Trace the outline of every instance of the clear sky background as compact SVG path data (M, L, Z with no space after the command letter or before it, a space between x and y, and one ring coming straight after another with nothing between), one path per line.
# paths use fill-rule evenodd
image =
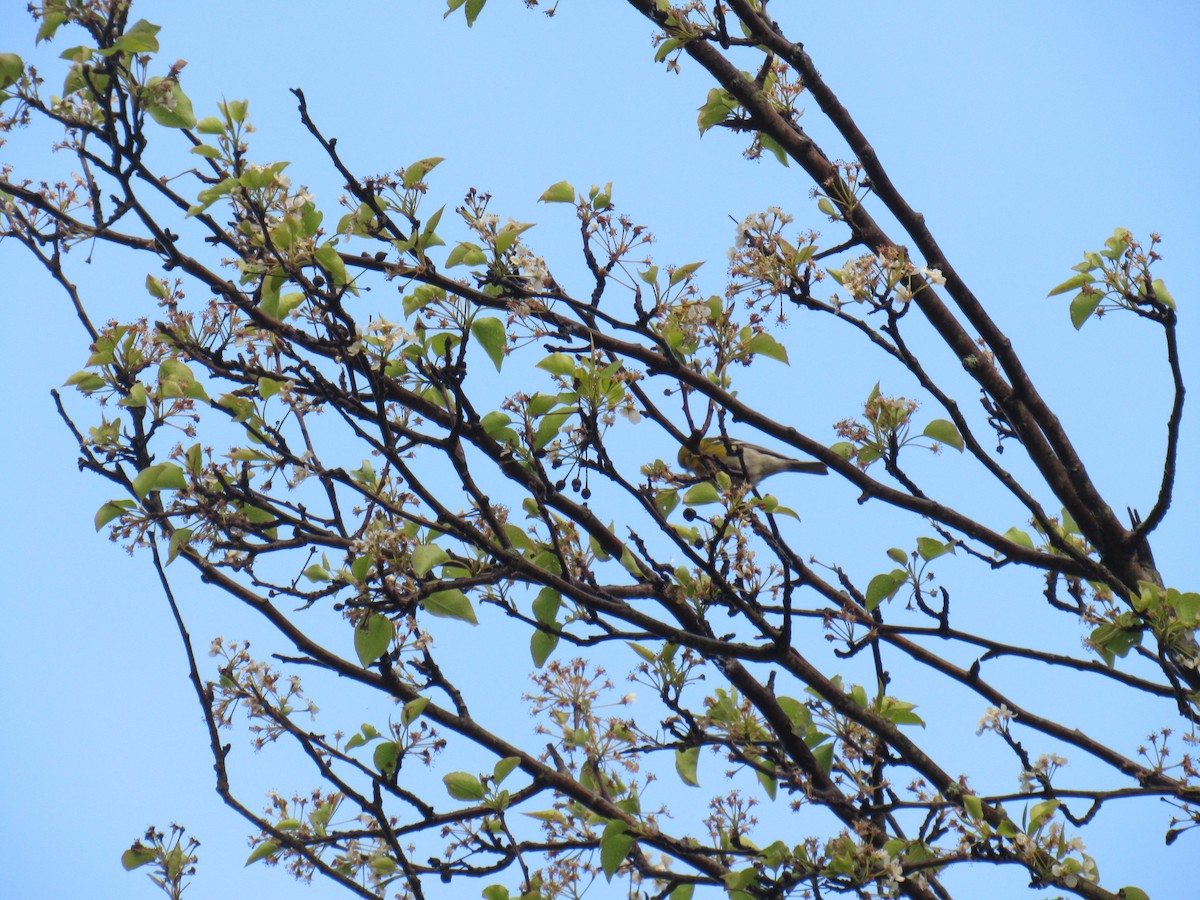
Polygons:
M1199 243L1200 8L1189 2L1159 3L1137 12L1126 3L780 3L786 33L802 42L869 137L896 182L1013 341L1114 502L1148 508L1158 479L1168 381L1156 333L1122 316L1072 330L1062 298L1044 299L1081 256L1120 226L1164 235L1160 272L1180 304L1185 373L1195 382L1200 343L1193 275ZM551 182L613 183L617 205L656 233L655 259L662 264L708 259L715 293L736 219L774 203L821 227L799 169L741 160L739 139L721 132L697 136L695 114L711 84L687 62L680 77L653 65L648 24L616 0L563 0L551 21L512 0L493 0L472 31L435 0L330 4L308 0L196 3L136 0L133 15L162 25L160 60L187 59L183 84L202 117L222 98L249 98L258 160L290 159L292 179L312 186L330 215L339 185L302 133L288 87L304 87L313 114L357 173L382 172L430 155L447 157L433 182L440 202L452 204L472 185L494 193L494 212L539 224L534 242L557 272L573 264L573 221L534 202ZM119 853L149 825L180 821L203 840L200 871L189 900L247 896L322 898L343 895L328 885L303 886L261 865L244 870L247 826L216 798L202 723L169 615L147 560L131 557L93 532L92 515L112 491L75 470L76 452L48 394L84 363L87 343L61 292L12 245L0 245L7 439L0 441L0 545L8 551L0 642L1 781L11 808L0 827L1 894L15 898L160 897L142 874L121 871ZM1167 811L1159 806L1133 830L1107 825L1087 836L1108 887L1137 883L1157 898L1182 897L1195 886L1196 836L1188 833L1170 853L1160 849ZM781 416L801 400L813 421L831 422L850 412L827 382L805 391L821 373L861 398L877 376L833 345L792 363L796 385L767 399ZM1189 415L1175 506L1155 548L1167 583L1197 590L1198 430ZM145 267L99 252L91 266L75 265L99 307L118 317L138 314ZM198 645L218 634L268 641L256 622L180 574L180 592ZM24 0L0 0L0 49L36 59ZM15 134L0 156L31 175L59 170L43 135ZM64 33L41 61L50 84L62 78L52 58L76 41ZM847 521L864 514L834 485L821 502L845 502ZM276 767L281 791L303 788L305 776ZM827 134L814 107L804 121L820 141ZM1086 712L1103 720L1105 700L1097 697ZM452 896L478 896L469 884Z

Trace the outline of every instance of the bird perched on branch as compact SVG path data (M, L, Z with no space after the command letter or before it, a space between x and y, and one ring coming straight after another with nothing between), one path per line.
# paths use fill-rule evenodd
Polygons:
M680 448L678 455L679 464L691 472L701 475L711 475L717 467L727 472L733 479L746 481L753 487L766 477L783 472L799 472L823 475L828 471L824 464L816 461L804 461L795 459L773 450L745 442L714 437L707 437L700 440L698 453L685 446Z

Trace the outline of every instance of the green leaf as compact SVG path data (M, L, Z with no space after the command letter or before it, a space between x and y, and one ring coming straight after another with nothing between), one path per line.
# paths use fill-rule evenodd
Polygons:
M564 424L569 420L572 412L561 412L544 416L536 429L534 439L534 450L540 450L556 438Z
M561 606L561 594L553 588L543 587L533 602L532 608L537 621L546 624L552 624L556 621L558 612Z
M668 56L678 48L684 44L684 41L678 38L670 38L659 45L654 57L655 62L661 62Z
M371 612L359 622L354 631L354 646L362 667L366 667L379 658L387 651L394 633L394 624L385 616Z
M416 577L424 577L435 567L449 561L450 556L440 545L429 543L431 544L420 544L413 550L411 559L412 569Z
M265 400L277 394L286 386L287 382L273 379L263 376L258 379L257 384L257 390L261 398Z
M354 749L360 746L364 746L371 741L376 739L380 735L376 732L368 736L364 734L355 734L348 740L345 746L346 751ZM375 731L372 727L371 732Z
M873 577L869 583L866 594L866 603L868 611L872 611L885 599L890 599L907 579L907 574L899 570L894 570L890 573L882 573Z
M730 900L740 900L744 897L748 899L752 896L744 891L758 880L758 871L752 867L748 867L730 872L722 877Z
M326 273L335 286L343 286L349 282L349 276L344 263L335 245L331 241L317 248L314 255L316 261Z
M522 758L515 756L503 758L496 763L493 770L493 776L494 780L497 785L503 782L511 772L515 770L520 764Z
M953 543L944 543L932 538L926 537L919 537L917 540L917 547L918 553L922 559L929 561L947 553L953 553L955 548Z
M470 242L461 242L447 255L445 266L449 268L461 265L475 266L485 264L487 260L487 256L479 246Z
M709 481L694 485L683 494L683 504L690 506L702 505L719 501L720 494L715 483Z
M145 280L145 287L152 297L159 300L165 299L168 295L164 281L148 273Z
M400 717L401 723L404 727L408 727L422 714L429 703L431 699L422 696L410 701L403 706Z
M976 821L983 821L983 807L981 799L975 795L963 795L962 799L963 807L971 818Z
M776 799L778 788L778 779L765 771L756 771L756 775L760 783L771 800Z
M1134 886L1124 886L1117 892L1117 896L1123 900L1150 900L1150 896L1143 890Z
M386 777L391 777L397 769L400 757L400 749L398 743L391 741L386 741L377 745L373 753L373 761L376 768Z
M398 866L397 862L389 856L382 855L369 858L368 865L375 876L385 877L395 871Z
M537 668L542 668L558 644L560 639L558 635L539 630L535 630L531 636L530 645L531 658Z
M477 625L478 621L469 598L459 589L450 589L435 593L419 601L421 607L430 614L439 617L451 618L465 621L473 625Z
M1141 644L1143 636L1139 629L1125 627L1117 623L1108 623L1095 628L1089 636L1089 641L1110 668L1114 666L1116 657L1124 658L1132 648Z
M697 769L700 747L695 747L675 750L675 767L682 781L688 786L700 787L697 776Z
M628 826L620 820L611 820L605 827L600 840L602 868L607 881L611 882L615 873L627 856L635 841L635 836L628 831Z
M159 490L182 490L187 487L186 480L182 468L172 463L159 463L151 466L140 472L133 482L132 486L135 493L140 499L144 499L149 493Z
M18 55L11 53L0 53L0 90L7 88L19 81L24 71L23 59Z
M552 203L573 203L575 198L575 190L571 184L566 181L560 181L548 188L539 198L539 202Z
M476 801L484 799L486 792L481 782L476 776L462 771L458 772L452 772L443 777L443 781L451 797L458 800L469 801Z
M199 144L193 146L189 151L190 153L201 156L208 159L219 159L224 156L223 152L218 148L203 144Z
M236 180L236 184L250 190L256 190L275 184L279 175L291 164L285 161L279 161L266 165L247 168Z
M225 129L225 123L219 118L210 116L199 120L195 128L196 131L202 134L215 135L224 133Z
M95 528L97 532L106 524L119 516L126 510L136 507L135 501L127 499L109 500L99 508L94 517Z
M1040 802L1034 805L1030 811L1029 818L1029 822L1027 831L1032 832L1036 831L1060 806L1060 801L1056 799L1051 799Z
M1072 290L1076 290L1084 286L1092 283L1096 280L1092 275L1087 272L1082 272L1073 276L1052 289L1047 295L1047 297L1055 296Z
M731 93L721 88L712 88L708 93L704 105L700 107L697 122L701 135L714 126L722 123L727 119L732 111L738 108L739 104Z
M357 583L364 581L374 566L374 561L372 557L364 555L356 558L351 562L350 571L352 580Z
M495 239L494 248L497 257L502 256L513 244L521 233L533 227L533 223L510 222L500 230Z
M669 286L675 286L691 275L703 265L703 261L687 263L672 270L669 280Z
M790 161L786 151L772 136L764 132L759 132L757 136L763 148L772 153L779 163L785 167L790 167Z
M789 364L788 354L785 347L781 344L771 335L765 331L754 335L746 346L747 351L752 354L766 356L784 363Z
M468 26L471 27L482 10L487 0L466 0L466 6L465 13Z
M139 842L135 843L121 855L121 864L126 871L130 871L153 861L158 857L157 849L146 847Z
M35 43L39 43L44 40L49 40L53 38L58 28L68 20L66 14L62 7L66 5L60 2L57 9L54 4L46 2L42 6L42 23L36 36Z
M654 496L654 503L659 513L665 518L669 517L671 513L678 505L680 498L677 489L669 489L656 492Z
M170 539L168 548L167 565L174 560L189 542L193 534L193 529L187 528L177 528L172 535Z
M411 188L419 182L423 182L427 174L443 161L443 157L432 157L420 160L407 167L404 171L402 180L405 188Z
M130 26L113 44L112 48L107 51L102 51L105 55L109 55L115 51L122 51L133 54L159 52L159 43L156 36L162 27L142 19Z
M104 379L95 373L84 370L80 370L72 375L64 384L64 386L75 386L81 393L88 394L105 387L107 383Z
M203 450L200 443L192 444L185 452L186 466L188 473L195 475L199 475L203 470Z
M1187 627L1195 627L1200 620L1200 593L1192 592L1179 592L1174 589L1168 589L1168 601L1174 610L1179 621Z
M510 427L512 420L508 414L497 411L493 411L484 415L480 424L487 435L498 442L516 445L520 441L519 436L515 430Z
M777 701L779 706L791 720L793 729L796 734L803 737L813 725L811 714L807 706L794 698L786 696L778 696Z
M1032 539L1028 533L1014 526L1008 529L1004 534L1007 539L1019 545L1028 549L1034 549L1034 544Z
M908 557L906 552L900 548L892 547L887 552L887 556L899 565L906 565Z
M1164 282L1160 279L1154 279L1152 282L1152 287L1157 298L1162 302L1173 309L1177 307L1174 298L1167 288Z
M1081 329L1083 325L1095 311L1103 299L1103 295L1097 292L1081 292L1071 301L1069 309L1071 321L1076 330Z
M935 419L927 424L924 430L923 435L943 444L949 445L960 452L964 451L964 441L956 426L951 421L944 419Z
M574 358L565 353L557 352L549 355L537 363L535 367L561 377L573 377L577 368Z
M148 80L143 97L147 111L158 124L168 127L179 128L192 128L197 122L190 100L182 90L177 80L155 77Z
M505 356L506 342L505 324L499 319L494 317L487 317L473 322L471 326L471 333L486 352L499 373Z
M272 856L278 851L279 846L274 840L265 840L256 846L243 865L248 866L253 863Z

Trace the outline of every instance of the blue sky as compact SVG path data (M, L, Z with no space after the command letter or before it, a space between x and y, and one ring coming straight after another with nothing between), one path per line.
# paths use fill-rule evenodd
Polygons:
M1117 226L1163 235L1161 272L1181 306L1185 375L1195 376L1200 337L1189 287L1200 231L1198 12L1193 3L1162 3L1139 17L1126 3L896 4L849 2L787 15L784 28L804 45L869 137L897 183L1014 342L1116 506L1149 506L1163 430L1166 375L1154 333L1117 317L1073 331L1064 304L1044 295ZM250 98L258 159L292 159L291 174L331 202L339 186L305 140L288 87L304 87L313 113L357 172L390 170L427 156L445 156L434 186L450 205L471 185L494 193L494 212L537 223L536 244L552 261L571 258L573 221L534 202L547 186L563 178L580 185L612 181L618 206L656 232L655 259L662 264L707 259L715 292L736 219L773 203L816 221L802 173L768 162L746 163L736 138L716 131L698 138L694 115L710 85L693 66L676 77L651 64L650 30L623 3L564 0L550 21L513 0L493 0L472 31L437 2L329 4L288 2L186 4L137 0L133 15L161 24L162 60L187 59L184 86L202 116L221 98ZM149 825L179 820L202 839L200 874L189 900L261 894L279 898L341 896L330 887L296 885L281 871L243 867L246 827L214 794L204 732L169 616L149 566L94 533L91 516L111 491L77 472L69 434L55 415L49 392L83 365L87 343L62 294L12 246L0 245L7 324L0 363L9 398L9 439L1 443L4 509L0 545L10 548L1 647L0 713L9 731L0 760L17 813L6 817L0 860L14 898L159 897L144 876L121 871L119 853ZM1165 814L1160 811L1140 852L1156 853L1153 872L1131 855L1112 860L1090 835L1110 887L1135 882L1160 898L1180 895L1194 847L1160 851ZM1182 473L1176 504L1155 551L1168 583L1196 590L1197 470ZM101 310L135 316L145 270L102 251L77 271ZM179 589L198 645L219 634L270 641L253 620L179 575ZM849 395L862 396L877 376L831 345L792 361L794 372L833 373ZM0 4L0 49L35 58L24 1ZM46 156L44 135L15 134L0 157L31 173L63 164ZM815 421L834 421L844 395L823 385L811 399ZM1198 429L1189 417L1182 460L1198 458ZM764 400L786 415L796 395L764 390ZM814 108L804 121L820 141L826 133ZM821 503L851 498L824 484ZM847 523L871 516L848 503ZM70 43L64 35L42 66Z

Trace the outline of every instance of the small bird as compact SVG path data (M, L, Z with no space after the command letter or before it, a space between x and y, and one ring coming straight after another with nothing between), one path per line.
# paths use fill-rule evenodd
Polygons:
M678 461L681 466L699 475L711 475L714 468L718 467L724 470L734 479L747 481L752 487L769 476L783 472L799 472L823 475L828 471L824 464L816 461L802 461L760 446L731 439L727 441L717 437L706 437L699 442L699 455L685 446L681 447L678 454Z

